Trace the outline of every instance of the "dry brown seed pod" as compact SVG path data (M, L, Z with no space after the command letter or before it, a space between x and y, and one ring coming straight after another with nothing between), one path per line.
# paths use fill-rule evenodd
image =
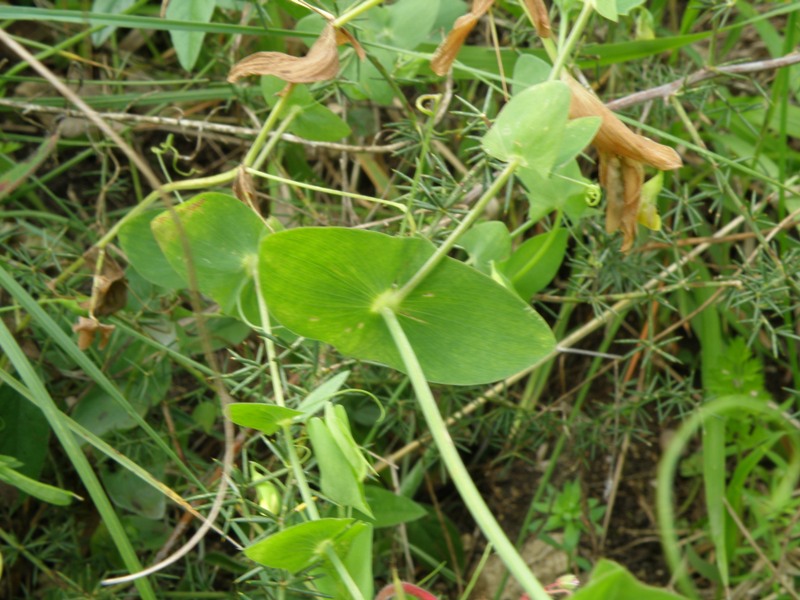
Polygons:
M232 83L243 77L253 75L273 75L290 83L308 83L332 79L337 75L339 68L339 61L337 49L337 35L333 26L328 23L304 57L295 57L279 52L258 52L248 56L236 63L230 70L227 80Z

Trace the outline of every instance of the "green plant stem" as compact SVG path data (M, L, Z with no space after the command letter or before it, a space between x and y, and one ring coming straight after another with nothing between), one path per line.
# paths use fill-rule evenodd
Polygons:
M65 424L63 416L13 336L4 323L0 319L0 346L6 354L45 416L50 426L76 470L94 504L114 543L126 568L133 572L137 572L143 569L129 538L104 490L75 437ZM156 596L149 579L142 578L135 581L136 588L140 596L146 600L156 600Z
M353 600L365 600L363 595L344 564L333 548L332 544L328 544L325 550L326 556L331 562L340 578L347 588Z
M508 164L476 203L467 215L456 228L411 278L396 292L392 296L392 302L398 305L426 278L447 255L461 236L470 228L483 212L485 208L498 193L520 164L517 159Z
M585 28L594 9L589 1L584 1L583 6L575 22L565 43L559 49L548 80L557 80L560 76L561 71L567 63Z
M405 366L432 437L445 466L468 509L491 544L495 546L498 554L532 600L550 600L550 597L530 570L511 542L507 537L484 501L467 470L448 431L418 360L394 312L389 307L382 307L381 314L388 328Z
M245 171L253 176L299 188L340 197L345 197L393 207L405 213L407 211L406 206L401 203L374 197L320 186L290 179L274 175L251 168L249 168Z
M354 19L375 6L381 4L384 0L366 0L366 1L349 10L334 20L331 24L336 28L340 28L350 21Z
M250 274L254 279L262 330L265 335L265 344L275 402L278 406L285 407L285 402L280 371L278 363L278 357L274 341L268 307L262 291L261 282L257 268ZM320 516L313 497L312 493L295 448L290 426L283 423L281 430L286 446L289 462L299 490L306 507L306 512L311 520L318 520Z
M277 103L271 111L262 126L253 143L241 163L244 168L252 167L257 164L257 158L261 149L267 142L271 133L275 126L281 113L287 105L290 98L295 88L294 84L289 83L281 94Z

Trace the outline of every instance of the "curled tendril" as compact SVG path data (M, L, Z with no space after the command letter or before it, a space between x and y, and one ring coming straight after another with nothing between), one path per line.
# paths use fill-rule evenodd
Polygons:
M601 187L597 184L593 184L588 186L587 187L585 201L586 205L590 207L594 207L598 205L602 197L602 192Z

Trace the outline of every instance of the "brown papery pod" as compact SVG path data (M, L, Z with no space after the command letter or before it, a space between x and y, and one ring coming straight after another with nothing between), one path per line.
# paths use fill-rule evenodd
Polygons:
M636 235L639 209L644 176L643 166L640 162L624 157L599 153L599 176L600 182L606 192L606 230L609 234L621 229L623 236L623 242L621 250L626 253L633 245Z
M587 90L568 74L563 74L562 79L570 88L572 96L569 111L569 118L577 118L591 116L599 116L602 120L601 126L592 142L599 152L628 158L664 170L679 169L683 163L677 152L672 148L635 133L617 118L594 94Z
M244 58L232 67L227 78L228 82L233 83L242 77L253 75L274 75L289 83L308 83L332 79L337 75L339 68L336 33L332 25L328 24L323 30L319 37L311 47L307 55L303 57L295 57L279 52L258 52Z
M538 35L542 38L550 38L552 34L548 11L543 1L544 0L523 0L533 20L533 23Z
M495 0L474 0L471 11L457 19L444 41L437 48L431 61L431 69L438 75L442 76L449 72L456 57L466 39L481 17L487 12Z

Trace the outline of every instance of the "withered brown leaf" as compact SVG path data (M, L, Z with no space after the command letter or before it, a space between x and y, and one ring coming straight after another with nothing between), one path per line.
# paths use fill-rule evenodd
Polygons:
M92 314L98 316L110 315L124 307L127 300L127 281L122 267L104 251L100 272L98 273L97 265L101 251L97 248L93 247L84 254L84 258L88 267L94 274L91 300L84 304L84 308L90 309Z
M230 71L226 81L233 83L243 77L253 75L273 75L290 83L308 83L332 79L337 75L339 68L339 61L337 49L337 34L333 26L329 22L304 57L297 57L279 52L257 52L246 57L235 64Z
M78 346L80 350L85 351L91 346L98 332L100 336L98 346L100 350L104 349L108 344L111 335L115 329L115 325L105 325L93 318L79 317L77 322L72 328L73 332L78 333Z
M601 126L591 143L598 149L600 185L605 189L607 198L606 211L606 229L610 234L620 229L623 234L622 251L629 251L633 244L636 236L644 177L644 163L662 170L678 169L683 165L682 160L674 149L637 134L630 129L593 94L565 73L562 78L571 89L570 119L592 116L601 116Z

